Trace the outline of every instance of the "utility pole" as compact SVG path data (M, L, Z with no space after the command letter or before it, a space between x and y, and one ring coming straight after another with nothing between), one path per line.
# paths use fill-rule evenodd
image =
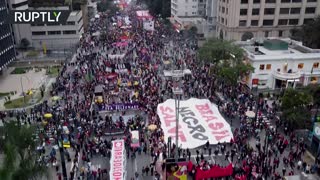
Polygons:
M175 100L176 118L176 140L175 145L176 143L175 156L175 161L178 162L179 154L179 143L178 139L179 129L179 115L180 101L180 97L183 93L183 91L181 88L181 81L180 81L183 76L184 76L183 71L184 70L173 70L172 73L172 77L174 81L173 84L173 89L172 87L173 94L175 94L176 95Z

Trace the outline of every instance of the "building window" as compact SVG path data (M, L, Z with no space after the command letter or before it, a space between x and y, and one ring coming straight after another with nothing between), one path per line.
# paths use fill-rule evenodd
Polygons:
M301 8L291 8L290 13L291 14L300 14L300 12Z
M260 65L259 69L262 70L266 69L265 68L265 65L264 64L260 64Z
M304 24L308 24L313 22L315 20L313 19L304 19Z
M76 34L76 33L75 29L74 31L70 30L68 31L63 31L63 34Z
M75 25L75 22L74 21L70 21L65 24L67 25Z
M248 0L241 0L241 4L248 4Z
M260 9L259 8L256 8L252 9L252 15L259 15Z
M61 34L61 31L48 31L48 35L57 35Z
M265 31L265 37L268 37L269 35L269 31Z
M290 0L281 0L281 3L290 3L292 1Z
M246 20L240 20L239 22L239 26L242 26L240 27L246 26Z
M32 32L32 35L36 36L41 35L46 35L46 32L44 31L39 31L35 32Z
M293 3L301 3L303 1L301 0L292 0Z
M258 22L260 21L256 20L251 20L251 26L258 26Z
M319 67L319 63L318 62L313 64L313 68L318 68Z
M307 7L305 10L305 14L314 14L316 10L316 8L314 7Z
M307 0L307 2L317 2L317 0Z
M318 81L318 77L311 77L310 83L317 83Z
M298 65L298 69L303 69L304 65L304 63L299 63Z
M267 15L273 15L275 11L275 9L273 8L267 8L264 10L264 14Z
M279 30L279 37L282 37L283 35L283 31L281 30Z
M279 19L278 21L278 25L287 25L288 23L288 19Z
M271 64L267 64L266 66L266 70L271 70Z
M290 9L288 8L280 8L280 14L289 14Z
M253 3L257 4L255 3L260 3L262 1L260 0L253 0Z
M59 26L61 24L59 23L48 23L47 26Z
M263 26L273 26L273 20L263 20Z
M298 25L299 21L299 19L289 19L289 25Z
M247 15L248 10L246 9L240 9L240 15L243 16Z
M266 0L266 3L275 3L277 1L275 0Z

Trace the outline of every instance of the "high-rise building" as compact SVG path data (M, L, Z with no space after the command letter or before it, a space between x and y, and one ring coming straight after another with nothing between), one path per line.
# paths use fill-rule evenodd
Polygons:
M191 26L196 26L198 29L198 33L201 33L203 25L204 25L206 12L206 0L171 0L171 17L173 18L174 22L178 24L181 29L183 29L187 28Z
M60 50L69 50L75 47L78 43L84 32L84 25L83 12L79 3L77 7L73 7L72 9L78 9L71 12L65 24L52 23L48 24L13 24L13 33L16 46L19 47L22 39L26 39L30 42L30 46L37 49ZM65 5L66 0L59 0L55 1L47 0L34 0L30 1L26 0L8 0L8 7L12 10L70 10L72 6ZM88 8L85 5L84 8Z
M320 14L320 0L218 0L217 11L217 36L224 39L231 40L245 40L253 38L278 37L289 37L291 29L300 27L304 24L313 20L316 16Z
M12 62L15 58L15 51L13 42L12 31L11 27L9 24L5 24L5 22L4 22L8 17L7 0L1 0L0 3L0 72L2 72L8 64L8 63Z

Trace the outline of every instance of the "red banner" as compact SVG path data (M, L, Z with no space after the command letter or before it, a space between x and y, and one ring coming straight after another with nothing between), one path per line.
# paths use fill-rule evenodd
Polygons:
M232 163L231 163L226 167L220 167L215 165L209 170L202 170L199 168L197 168L196 179L197 180L212 178L218 178L222 177L231 176L233 174L233 170Z

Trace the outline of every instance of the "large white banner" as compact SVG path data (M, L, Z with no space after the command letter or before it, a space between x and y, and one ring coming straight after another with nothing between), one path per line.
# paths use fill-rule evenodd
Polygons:
M116 141L112 141L112 147L110 163L110 180L123 180L127 179L125 178L126 174L125 175L126 167L126 159L125 148L125 144L124 140L114 140Z
M143 28L148 31L154 31L154 21L150 20L146 20L144 21L143 22Z
M180 101L179 112L178 139L179 143L184 149L188 148L192 149L204 145L208 140L210 144L216 144L219 142L228 142L228 144L233 137L230 125L226 121L221 115L216 105L212 104L209 100L192 98L185 101ZM158 105L157 110L158 115L161 121L161 126L164 132L164 137L166 142L168 141L168 137L171 137L173 143L175 142L176 130L176 122L175 99L170 99Z

